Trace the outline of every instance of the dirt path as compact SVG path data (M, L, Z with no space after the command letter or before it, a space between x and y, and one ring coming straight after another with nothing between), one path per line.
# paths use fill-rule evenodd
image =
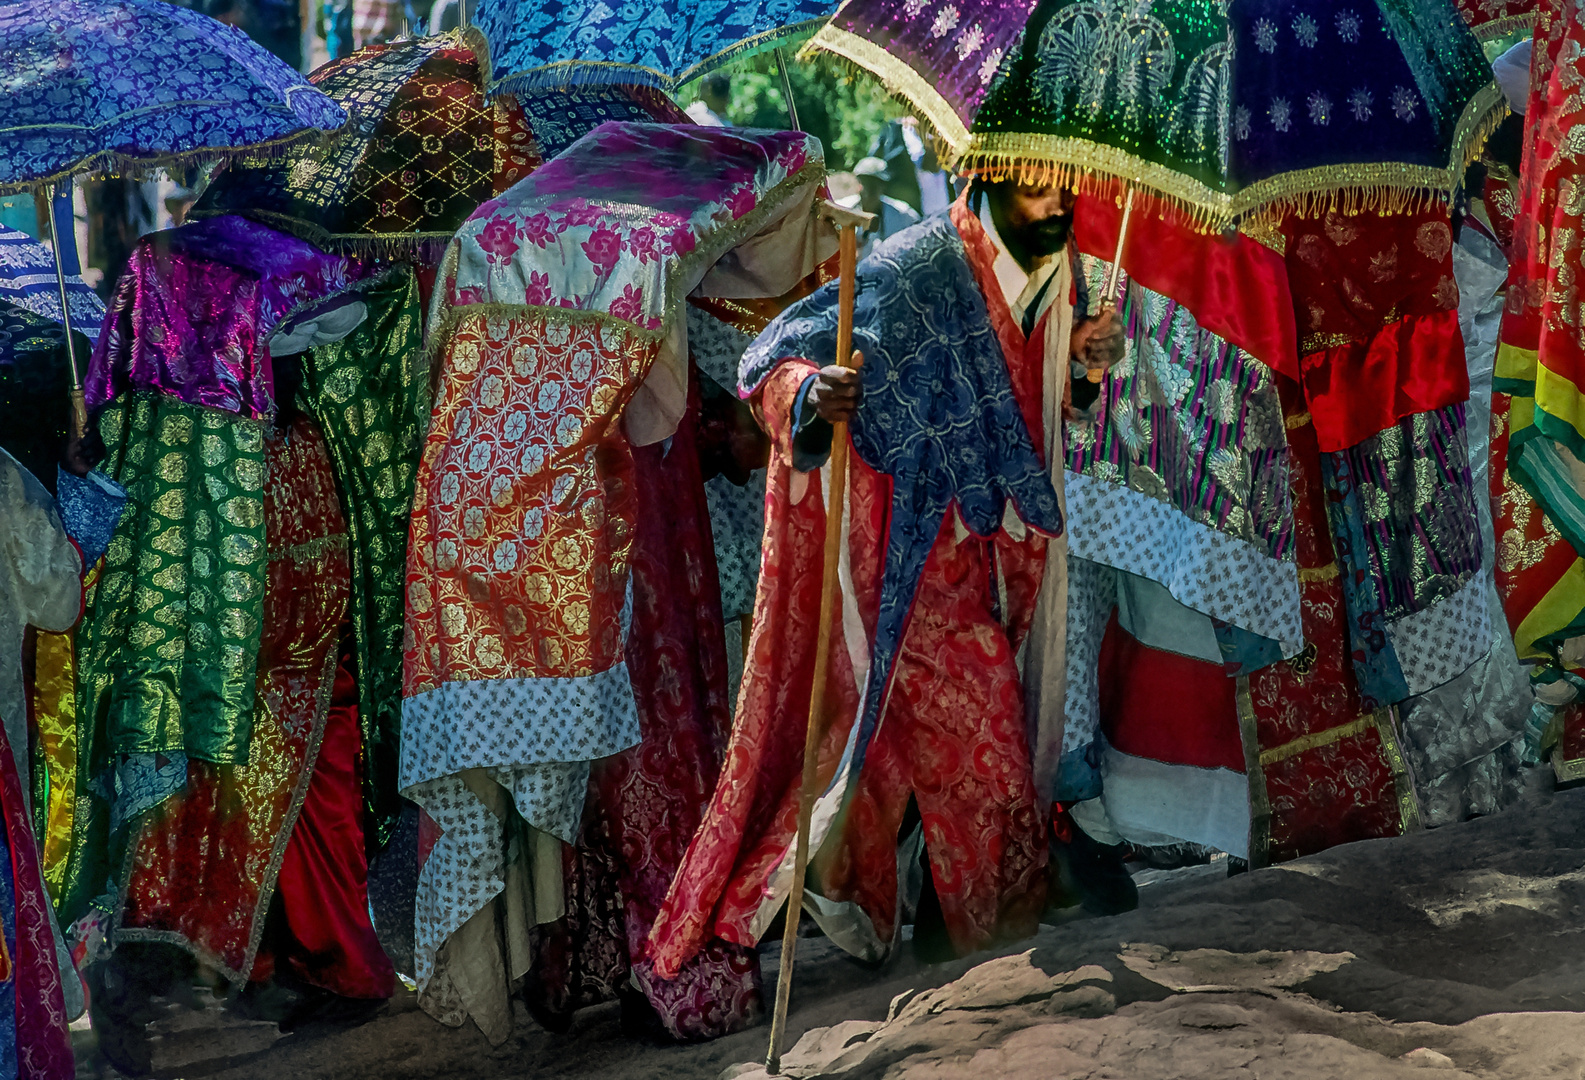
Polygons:
M821 1027L791 1062L802 1075L983 1080L995 1075L1156 1079L1209 1077L1386 1078L1433 1066L1443 1075L1513 1080L1584 1075L1585 1008L1585 790L1534 797L1501 815L1410 837L1345 846L1292 864L1229 878L1216 866L1169 874L1143 887L1140 910L1111 919L1081 919L1047 928L985 969L991 953L928 968L904 958L882 971L857 965L820 938L802 943L790 1038ZM703 1046L653 1047L623 1037L615 1005L585 1011L568 1035L546 1034L521 1011L513 1038L493 1049L474 1028L447 1029L428 1019L407 994L376 1020L352 1031L275 1035L273 1027L226 1022L218 1010L172 1016L158 1051L162 1078L414 1080L431 1077L562 1077L715 1079L731 1066L763 1059L764 1027ZM764 969L774 974L778 948L764 949ZM891 1024L882 1026L897 995L905 995ZM91 1034L83 1032L82 1060L89 1057Z

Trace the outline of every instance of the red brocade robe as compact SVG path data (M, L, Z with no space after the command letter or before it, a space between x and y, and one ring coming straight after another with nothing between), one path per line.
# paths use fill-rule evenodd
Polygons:
M1044 807L1036 791L1017 653L1032 622L1049 540L1008 516L993 537L976 536L963 528L955 505L944 518L920 580L873 741L844 808L830 795L815 810L811 887L827 902L856 904L883 950L894 938L898 920L898 833L911 795L917 801L933 879L953 946L961 953L1034 932L1044 902L1047 847ZM773 441L761 575L743 688L720 782L655 922L649 949L657 974L670 978L713 937L751 946L762 936L786 895L798 811L803 735L812 680L823 561L826 471L801 473L792 467L793 409L801 385L818 366L812 359L789 358L759 388L754 403ZM833 628L825 715L832 718L820 745L818 775L823 790L837 773L857 712L877 619L891 480L850 454L842 618ZM1018 404L1037 446L1043 446L1042 397L1045 321L1024 337L991 270L996 252L978 219L960 202L951 212L1008 366Z

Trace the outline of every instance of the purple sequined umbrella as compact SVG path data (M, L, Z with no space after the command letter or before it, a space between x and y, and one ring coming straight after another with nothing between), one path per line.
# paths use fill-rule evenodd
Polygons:
M131 171L210 160L246 149L287 145L341 128L347 117L341 107L308 84L300 75L233 27L161 0L5 0L0 11L0 192L36 187L86 172ZM75 428L80 435L87 422L75 353L70 356ZM67 288L58 242L55 257L60 292L64 299Z
M265 145L282 145L335 130L347 120L342 109L293 70L237 30L201 14L158 0L5 0L0 11L0 192L18 190L85 172L188 163Z

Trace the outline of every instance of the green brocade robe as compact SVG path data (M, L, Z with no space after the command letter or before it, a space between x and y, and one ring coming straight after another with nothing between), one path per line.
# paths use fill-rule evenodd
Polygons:
M112 400L97 416L108 454L100 469L127 487L128 501L79 628L77 797L72 854L59 904L63 918L74 921L104 891L126 823L181 787L188 757L226 764L246 764L254 714L268 559L263 516L265 422L189 404L169 394L138 390ZM349 534L353 589L349 613L355 641L365 753L365 823L371 849L386 841L400 805L396 789L407 527L416 470L429 419L429 382L416 277L401 264L358 288L368 309L365 320L345 339L305 353L299 405L319 423L329 449ZM111 803L119 809L112 838Z

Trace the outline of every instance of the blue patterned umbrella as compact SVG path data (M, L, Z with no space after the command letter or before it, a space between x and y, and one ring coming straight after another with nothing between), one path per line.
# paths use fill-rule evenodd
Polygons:
M669 92L735 57L820 25L839 5L838 0L614 0L614 7L601 0L479 0L474 22L488 37L495 79L490 90L513 93L543 87L600 84L654 85Z
M282 62L234 28L162 0L4 0L0 14L0 192L25 188L87 171L137 170L214 158L244 148L286 144L332 131L346 123L343 110Z

